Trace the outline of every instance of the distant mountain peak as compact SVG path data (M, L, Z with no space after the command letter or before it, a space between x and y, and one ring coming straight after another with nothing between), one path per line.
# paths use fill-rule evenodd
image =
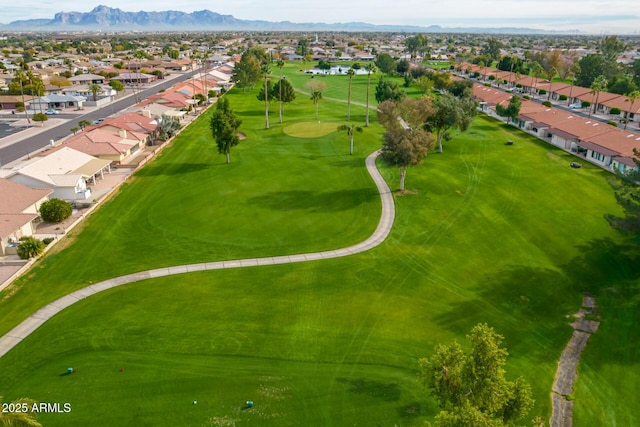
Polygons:
M98 5L88 12L57 12L52 19L36 19L16 21L0 26L1 30L28 31L96 31L100 30L119 31L189 31L218 31L222 30L249 31L354 31L385 32L426 32L527 33L550 33L545 31L522 28L443 28L437 25L425 27L408 25L376 25L358 22L332 24L320 23L294 23L287 21L277 22L241 20L231 15L223 15L206 9L189 13L174 10L129 12L103 5Z

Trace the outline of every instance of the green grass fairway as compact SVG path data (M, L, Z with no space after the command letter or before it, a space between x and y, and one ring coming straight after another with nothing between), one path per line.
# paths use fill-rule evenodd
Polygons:
M308 121L306 122L295 123L287 126L283 129L284 133L290 136L300 138L315 138L324 136L337 131L337 129L341 124L341 123L334 122Z
M49 256L38 264L31 274L18 282L19 291L9 300L0 301L0 333L4 333L31 313L34 308L89 283L132 272L179 264L310 252L340 248L361 242L375 230L379 218L380 199L373 181L363 166L365 157L379 146L381 128L376 124L355 136L355 155L349 155L349 138L346 132L335 132L320 137L303 139L286 135L282 128L301 122L307 122L315 116L315 105L303 97L285 108L284 124L278 124L277 105L272 109L270 130L264 129L264 109L253 93L237 91L231 98L231 107L242 115L243 123L240 129L248 137L231 151L231 163L226 165L223 156L218 153L209 130L207 113L180 135L169 148L122 187L117 197L108 202L89 218L82 233L73 230L65 239L74 243L67 250ZM340 122L330 103L320 104L320 118L335 131Z
M392 234L381 246L362 254L344 258L298 264L195 273L140 282L93 296L60 313L0 360L0 394L9 400L24 396L47 401L72 403L72 414L44 414L40 419L46 426L190 426L245 425L284 426L315 425L422 425L437 413L436 404L416 381L417 358L430 355L436 343L462 338L476 322L487 322L503 335L509 352L508 378L523 376L532 384L536 407L521 424L536 416L550 418L550 392L557 361L572 332L568 316L578 310L583 291L595 292L604 316L603 329L620 333L594 336L587 349L576 392L576 419L596 417L579 425L610 425L611 414L626 425L638 425L638 380L636 340L637 304L632 284L640 277L639 263L620 249L621 238L603 220L605 212L619 212L602 170L587 165L577 170L569 167L572 157L515 130L480 116L466 134L454 135L442 154L432 153L421 167L410 168L405 185L416 193L396 198L397 215ZM281 140L283 127L313 118L313 103L301 98L298 116L287 116L285 124L247 130L249 142L231 154L241 171L235 182L281 180L314 197L324 183L335 187L339 178L363 179L347 188L368 188L362 174L364 156L380 144L356 139L359 161L341 154L349 139L340 132L320 138ZM186 260L185 251L167 250L161 230L143 234L149 212L162 207L168 234L180 215L197 215L184 204L164 204L145 192L168 171L186 186L194 183L181 167L184 159L206 153L195 131L140 175L140 187L134 182L103 209L104 220L151 240L146 245L155 261ZM79 276L71 270L81 257L75 247L90 251L79 235L74 245L42 264L0 308L3 328L17 315L34 309L45 300L77 286ZM235 229L235 237L247 245L234 254L250 253L249 247L270 239L278 224L267 222L271 215L254 215L260 205L276 211L273 193L253 205L244 205L247 195L222 184L207 187L207 200L226 200L207 207L211 221L226 217L226 203L252 224ZM343 212L330 194L280 217L294 219L329 205L334 221L341 222ZM263 120L254 95L231 94L232 107L245 111L245 120ZM354 216L371 225L376 222L379 205L368 205L355 201ZM273 162L301 163L295 174L267 171L278 167ZM380 166L392 189L397 188L397 169ZM110 271L94 262L83 277L106 275ZM327 120L336 104L322 101L320 114ZM107 229L103 239L125 250ZM226 184L232 175L227 170L214 176ZM73 279L66 283L63 276L56 269L66 268ZM214 254L204 245L198 245L203 257ZM141 255L130 266L151 263ZM254 400L255 408L243 411L245 400ZM615 310L620 299L628 302L625 311ZM61 376L70 365L79 373ZM138 204L121 204L120 199L133 201L140 196ZM302 247L303 233L293 238ZM308 224L321 234L320 225Z

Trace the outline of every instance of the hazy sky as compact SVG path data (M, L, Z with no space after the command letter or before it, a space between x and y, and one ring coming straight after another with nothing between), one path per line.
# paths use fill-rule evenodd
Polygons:
M229 0L225 1L195 0L174 1L162 0L112 0L99 3L86 3L75 0L23 0L14 2L2 0L4 4L0 10L0 23L7 23L17 20L36 18L52 18L55 13L73 11L86 12L101 4L131 12L140 11L180 10L186 12L206 9L223 14L229 14L239 19L256 20L333 23L358 21L376 24L395 24L492 27L513 26L554 30L579 30L593 33L640 34L640 12L638 0L350 0Z

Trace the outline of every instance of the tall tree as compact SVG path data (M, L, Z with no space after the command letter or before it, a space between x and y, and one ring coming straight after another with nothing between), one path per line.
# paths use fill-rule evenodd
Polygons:
M540 63L534 61L530 64L529 68L529 72L531 73L532 78L531 83L532 81L531 90L531 95L534 96L536 90L538 77L544 72L544 69Z
M467 355L457 342L437 345L433 354L429 359L423 358L419 360L420 370L420 377L424 385L429 388L443 410L436 418L436 425L440 427L449 426L490 426L494 427L510 425L522 418L530 411L534 403L530 386L522 377L510 382L505 377L505 366L508 353L501 345L503 338L486 324L477 324L466 337L472 348Z
M348 135L350 139L350 155L354 154L353 153L354 145L354 134L357 132L362 132L364 128L353 125L355 124L350 124L348 125L342 125L337 128L340 131L344 131L346 130Z
M511 98L507 107L503 107L502 105L498 104L496 106L496 113L503 117L507 117L507 123L514 119L519 115L522 103L520 97L514 94Z
M579 62L574 62L568 70L567 75L569 77L571 81L570 92L568 98L568 104L569 106L572 102L572 92L575 81L575 79L576 75L580 73L580 66Z
M315 106L315 117L318 121L319 113L319 101L323 98L322 93L326 88L326 83L318 80L311 80L306 84L306 88L310 90L311 94L311 98L310 98L313 102Z
M390 100L398 102L403 99L406 95L404 91L394 82L385 78L381 78L377 83L375 93L375 97L378 103L380 103L386 100Z
M233 72L233 79L237 86L243 89L243 93L248 88L252 88L258 81L260 77L260 71L261 63L255 56L245 52L242 56L240 61L235 64Z
M626 130L628 122L629 122L629 112L632 111L632 107L633 107L636 100L640 99L640 90L635 90L630 93L627 96L626 102L630 103L628 111L625 114L625 120L624 129Z
M277 98L280 102L281 113L281 117L283 117L284 111L284 103L289 103L295 100L296 94L294 89L290 82L286 79L282 79L277 82L274 87L273 92L272 98Z
M393 58L389 54L385 53L382 53L376 56L375 65L379 68L381 72L388 74L392 73L396 68L396 64Z
M492 61L498 61L500 58L501 49L503 46L502 42L491 36L487 41L484 47L481 52L483 55L487 55Z
M429 98L420 99L405 99L399 102L388 100L381 103L378 107L378 119L385 129L385 133L383 137L382 158L388 165L398 168L400 177L400 191L404 191L407 170L409 166L419 165L433 147L434 139L432 135L424 129L424 124L433 112Z
M600 42L598 47L603 59L603 67L604 65L603 73L608 80L610 78L619 71L619 64L616 62L619 56L628 46L615 35L604 37Z
M590 87L595 95L594 105L593 110L593 114L595 114L597 110L599 96L600 92L605 91L607 87L608 83L607 79L601 75L595 79ZM589 113L589 119L592 112L590 108Z
M466 131L477 113L475 101L470 99L461 99L449 94L445 93L433 103L435 112L428 122L429 129L436 134L439 152L443 152L442 144L442 140L445 134L451 129L457 128L462 131Z
M589 54L578 60L579 70L576 77L576 85L582 87L590 87L597 76L604 75L605 63L602 55L596 54Z
M350 121L350 116L351 96L351 89L353 76L355 75L355 71L351 68L347 71L347 74L349 78L348 89L347 110L347 121Z
M264 80L264 92L265 114L265 129L269 129L269 90L268 88L269 78L268 78L271 71L268 63L262 63L260 70Z
M279 122L282 123L283 121L283 114L284 108L282 92L283 69L285 62L281 59L280 58L277 62L277 66L280 70L280 77L278 87L278 99L280 104L279 113Z
M242 122L231 109L227 98L222 96L218 101L210 120L210 128L220 154L224 154L226 163L229 164L230 160L229 156L231 148L239 144L238 129Z
M25 117L27 119L27 123L30 123L30 118L27 110L24 95L25 97L24 81L26 77L22 70L19 69L14 72L14 76L11 82L8 86L9 91L7 92L11 95L21 95L22 100L21 103L24 109Z
M364 67L367 72L367 79L366 102L365 123L365 127L369 127L369 99L370 89L371 75L376 73L377 69L376 65L372 63L369 63Z

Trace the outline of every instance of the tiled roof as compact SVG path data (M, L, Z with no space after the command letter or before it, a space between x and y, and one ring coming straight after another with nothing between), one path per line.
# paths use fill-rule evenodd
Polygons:
M11 181L6 179L0 178L0 199L3 203L0 203L0 213L5 214L11 214L22 213L27 209L46 197L51 194L54 190L46 189L35 189Z

